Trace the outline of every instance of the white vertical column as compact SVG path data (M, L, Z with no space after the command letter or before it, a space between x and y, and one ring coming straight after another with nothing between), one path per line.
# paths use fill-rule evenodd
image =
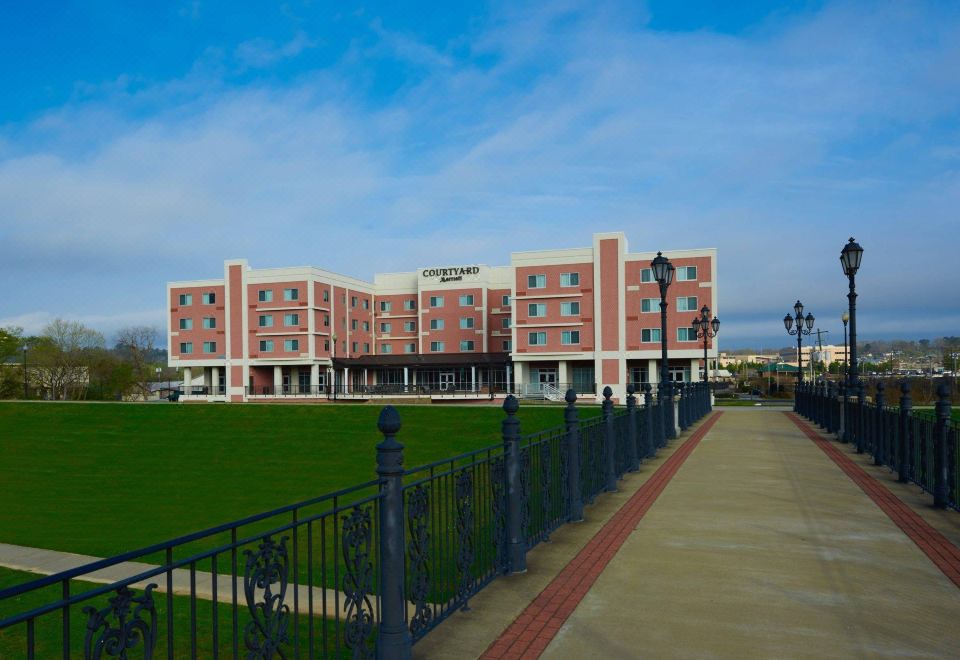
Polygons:
M700 380L699 372L700 366L700 358L691 358L691 382L699 382Z
M471 366L471 389L474 393L477 391L476 370L476 365Z
M569 374L569 362L566 360L560 360L558 364L558 378L559 384L569 388L571 382Z
M351 389L349 377L349 367L344 367L344 393L350 393Z
M650 384L657 384L659 381L659 361L656 359L648 359L648 376Z
M316 394L319 383L319 364L312 364L310 367L310 378L311 394Z
M183 377L184 393L189 395L190 391L189 389L192 384L192 367L183 367Z
M409 383L409 371L408 367L403 367L403 384L405 388L408 387Z
M277 364L274 368L274 375L273 379L274 383L274 395L278 394L282 392L282 384L283 376L282 367Z
M220 368L216 366L211 368L211 394L219 394L220 378Z
M511 379L512 367L511 363L507 363L505 373L506 377L506 381L505 386L506 390L509 392L510 381Z

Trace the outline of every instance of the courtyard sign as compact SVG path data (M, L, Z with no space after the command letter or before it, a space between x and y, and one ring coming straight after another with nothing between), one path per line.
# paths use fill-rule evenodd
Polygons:
M438 268L424 269L421 274L425 278L439 278L439 283L447 282L462 281L465 276L478 275L480 271L479 266L468 266L464 267L458 267Z

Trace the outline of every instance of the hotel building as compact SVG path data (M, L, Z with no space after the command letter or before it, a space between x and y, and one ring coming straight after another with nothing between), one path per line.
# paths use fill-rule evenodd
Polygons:
M414 272L375 275L372 283L312 267L251 269L244 260L226 260L223 279L170 282L167 287L169 365L183 369L186 400L240 401L275 400L291 396L318 399L412 393L478 398L510 393L555 398L572 386L583 396L599 396L604 385L612 386L616 400L623 400L627 383L657 382L661 363L659 289L649 270L655 252L629 253L625 236L620 232L595 234L591 247L512 253L509 266L433 265ZM689 327L704 303L718 314L716 249L665 251L677 271L668 292L669 370L672 380L700 380L703 368L703 344ZM707 345L711 363L717 358L716 345Z

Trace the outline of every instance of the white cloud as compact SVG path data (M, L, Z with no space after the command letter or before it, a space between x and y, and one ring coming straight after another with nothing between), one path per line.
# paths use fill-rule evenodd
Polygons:
M252 68L265 68L273 65L282 60L295 57L306 50L317 46L317 42L310 39L303 30L297 32L291 40L284 44L278 45L271 40L260 38L251 39L238 45L234 54L238 61L244 66Z

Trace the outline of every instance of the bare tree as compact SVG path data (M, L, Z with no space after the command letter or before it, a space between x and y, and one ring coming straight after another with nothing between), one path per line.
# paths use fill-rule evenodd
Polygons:
M46 326L34 350L34 357L31 378L54 399L81 398L85 391L89 376L89 359L91 350L104 347L104 338L100 333L83 325L79 322L57 319Z
M148 326L130 326L120 330L117 336L117 348L132 368L133 379L135 388L145 401L150 396L150 384L153 380L155 375L155 352L160 333L156 327Z

